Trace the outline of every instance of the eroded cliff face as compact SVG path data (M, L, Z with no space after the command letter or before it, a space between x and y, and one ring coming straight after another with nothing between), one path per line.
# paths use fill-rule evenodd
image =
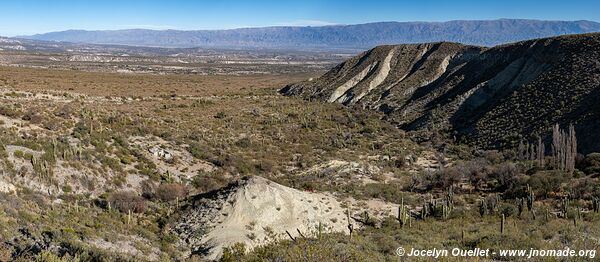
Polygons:
M600 151L600 142L590 138L600 125L600 112L595 102L600 98L600 34L585 34L533 40L489 48L469 46L453 43L439 43L380 46L359 55L339 65L316 80L287 85L280 91L285 95L301 96L306 99L341 103L350 106L355 105L384 112L387 119L408 130L447 128L471 142L487 148L511 146L523 139L527 140L538 134L546 135L553 124L575 124L581 143L582 152Z

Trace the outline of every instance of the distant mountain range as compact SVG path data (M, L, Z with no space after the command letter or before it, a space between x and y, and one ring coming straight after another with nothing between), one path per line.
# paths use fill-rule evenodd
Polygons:
M600 23L589 21L550 21L515 19L500 19L498 20L432 22L383 22L353 25L339 25L315 27L292 27L284 26L278 27L248 28L224 30L201 30L193 31L136 29L97 31L72 30L25 36L19 38L52 41L60 41L78 43L109 44L158 47L196 47L219 48L266 48L289 49L342 49L346 48L363 49L385 44L416 43L447 41L476 45L490 46L523 40L569 34L600 32Z

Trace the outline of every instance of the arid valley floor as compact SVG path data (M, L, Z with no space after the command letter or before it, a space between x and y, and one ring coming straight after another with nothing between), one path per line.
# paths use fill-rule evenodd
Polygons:
M391 116L367 103L329 103L315 86L343 86L367 67L361 60L377 65L403 62L377 53L392 47L384 47L335 67L351 55L302 53L281 59L272 54L235 54L235 62L223 62L218 54L206 61L189 54L193 67L164 54L151 58L140 50L136 59L115 60L123 51L110 50L110 55L77 54L78 60L61 49L49 51L0 51L0 236L0 261L140 261L321 261L397 261L396 248L531 249L598 249L600 242L599 186L600 154L588 152L574 156L545 154L537 139L523 136L518 147L488 148L456 137L447 127L408 130L399 126L400 113ZM444 47L422 51L434 53L427 62L414 63L408 46L403 57L413 62L407 72L443 78L445 73L433 70L440 63L460 66L436 56L434 52L445 52ZM280 94L281 89L293 83L297 94ZM588 40L597 56L598 35ZM430 119L438 117L433 109L422 114ZM561 124L559 132L568 132L568 125ZM482 48L466 52L488 52ZM482 260L506 259L492 256ZM326 79L338 73L340 79ZM587 261L584 257L568 261ZM464 256L449 260L464 261Z

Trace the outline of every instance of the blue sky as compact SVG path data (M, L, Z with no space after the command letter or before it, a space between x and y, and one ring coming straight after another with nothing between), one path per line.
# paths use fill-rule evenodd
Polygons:
M510 18L522 18L552 20L585 20L600 21L600 0L563 1L505 0L501 1L433 0L396 1L380 0L347 1L333 0L305 0L301 1L283 0L244 1L240 0L202 1L111 0L95 1L38 0L0 1L0 35L9 36L73 29L87 29L91 30L136 28L189 30L194 29L226 29L244 27L255 27L281 25L307 25L350 24L380 21L438 21Z

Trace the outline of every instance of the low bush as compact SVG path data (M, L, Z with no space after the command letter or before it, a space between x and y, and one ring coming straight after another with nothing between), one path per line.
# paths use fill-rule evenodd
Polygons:
M583 162L584 162L584 167L585 173L590 174L595 174L600 173L600 153L591 153L586 156Z
M222 175L224 174L213 173L207 174L202 172L197 175L193 177L192 184L195 188L197 190L202 193L211 191L225 186L228 182L227 178Z
M109 196L108 200L112 207L120 211L125 213L130 211L136 213L144 213L147 208L147 204L145 199L131 191L121 191L113 193Z
M180 199L186 197L188 193L188 190L185 185L177 183L171 183L169 184L162 184L158 186L155 193L155 197L160 200L165 202L172 201L178 198Z

